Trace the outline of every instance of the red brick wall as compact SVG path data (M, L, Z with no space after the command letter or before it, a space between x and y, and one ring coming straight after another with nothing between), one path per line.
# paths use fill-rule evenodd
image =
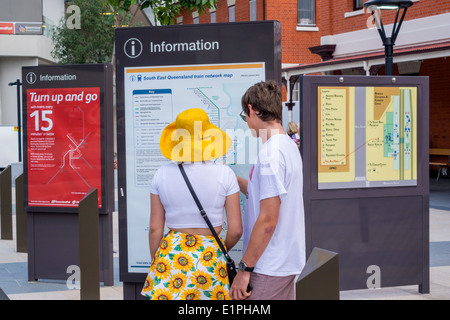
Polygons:
M321 33L319 27L319 31L297 31L296 28L298 23L297 10L297 1L287 0L266 0L266 20L277 20L281 22L282 45L282 63L289 63L296 64L300 63L304 64L321 61L320 56L310 53L309 47L320 45L320 39ZM320 25L320 13L322 10L321 6L316 5L316 25Z
M450 57L446 58L423 60L420 71L420 75L429 76L430 86L430 147L435 148L450 148L450 101L448 98L448 92L450 92Z
M320 61L320 57L310 52L309 47L320 45L320 37L363 29L367 27L367 22L370 17L369 13L346 18L343 14L353 11L353 2L349 0L316 0L316 24L320 30L316 32L297 31L297 0L265 0L265 20L277 20L281 22L282 40L282 63L310 63ZM450 58L424 60L421 67L420 76L430 76L430 147L450 148L450 102L445 94L450 91ZM410 20L422 17L436 15L450 12L450 0L421 0L414 3L412 7L408 9L405 20ZM236 21L249 21L249 0L236 0ZM228 22L228 8L226 0L219 0L217 4L216 22ZM264 0L257 0L257 20L264 20ZM395 13L384 11L382 17L386 24L393 23ZM192 24L192 18L190 12L184 12L183 17L183 24ZM205 13L198 18L200 23L210 23L209 13ZM283 86L283 99L286 99L285 89ZM398 74L396 66L394 66L394 74ZM384 74L384 69L380 69L379 74Z
M257 0L257 20L264 20L264 3L265 5L265 20L275 20L280 21L281 25L282 41L282 63L310 63L320 61L320 57L311 53L308 48L320 44L320 38L321 32L308 32L296 30L297 22L297 1L287 0ZM250 17L249 0L236 0L235 5L235 21L249 21ZM227 0L220 0L217 2L216 17L216 23L229 21ZM183 24L192 24L193 20L191 15L188 11L182 12L183 20ZM208 12L199 15L199 23L210 23L210 17ZM319 21L320 19L321 6L317 5L317 15ZM315 24L320 24L317 20Z
M331 1L324 1L316 0L316 7L319 2L324 2L320 6L322 9L321 21L322 35L329 35L336 34L363 29L367 27L368 19L370 19L370 14L368 10L363 14L345 18L344 13L353 11L353 1L349 0ZM407 11L404 21L412 20L417 18L436 15L450 12L450 0L421 0L414 3ZM384 24L393 24L395 17L395 10L389 11L382 11L382 19ZM333 5L324 4L326 3L332 4Z
M297 23L297 0L257 0L257 20L265 20L280 20L282 31L282 63L310 63L320 61L320 57L310 52L309 47L320 45L320 37L328 35L343 33L367 28L367 24L371 14L367 12L363 14L345 18L345 13L353 12L353 0L316 0L316 24L319 28L319 32L296 31ZM450 0L421 0L416 2L408 10L404 21L427 16L431 16L450 12ZM235 21L249 21L249 0L235 0ZM216 22L228 22L228 6L226 0L217 0ZM393 23L395 14L389 11L383 11L382 16L385 24ZM182 13L184 25L193 23L191 15L188 11ZM208 11L199 17L199 23L209 23L210 19Z
M235 21L250 21L249 0L235 0ZM217 6L216 11L216 22L218 23L229 22L228 4L226 0L218 0L216 3ZM263 10L263 0L257 0L257 20L263 20L264 13ZM192 24L193 20L191 15L189 11L185 11L181 14L183 17L183 24ZM210 23L210 16L208 10L199 16L199 23Z

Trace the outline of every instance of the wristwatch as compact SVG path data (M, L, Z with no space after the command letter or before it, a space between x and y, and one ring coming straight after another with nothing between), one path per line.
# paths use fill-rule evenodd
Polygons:
M241 260L239 263L238 268L239 270L248 272L252 272L254 269L254 267L248 267L245 262Z

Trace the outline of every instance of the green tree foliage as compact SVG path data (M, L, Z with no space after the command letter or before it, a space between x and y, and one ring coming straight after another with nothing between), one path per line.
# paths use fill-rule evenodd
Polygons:
M61 64L105 63L111 61L114 39L113 17L101 1L83 0L74 0L71 4L78 6L80 15L81 28L69 28L66 23L65 19L61 20L59 25L55 30L52 37L54 48L51 55Z
M115 13L130 12L130 7L135 5L140 9L151 8L160 24L163 25L168 25L175 24L176 18L182 10L188 10L192 12L195 10L200 14L208 9L212 7L216 7L217 0L139 0L102 0L108 4ZM116 15L117 17L121 15Z
M61 21L59 26L55 30L52 38L54 46L52 53L53 58L61 64L78 64L101 63L109 63L113 60L114 34L114 27L121 27L125 25L132 25L137 12L146 8L151 8L155 15L161 25L167 25L174 24L181 10L197 10L200 14L208 8L215 7L217 0L74 0L68 4L79 7L80 19L81 24L79 28L69 28L66 23L66 19L72 17L70 13Z

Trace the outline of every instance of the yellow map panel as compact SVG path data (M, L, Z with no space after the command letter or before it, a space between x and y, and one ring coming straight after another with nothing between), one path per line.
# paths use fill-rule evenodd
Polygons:
M417 128L416 111L417 92L416 88L388 87L372 87L367 89L366 100L366 176L367 181L413 180L417 180L417 158L416 154L417 136L416 132Z
M318 165L319 177L319 182L332 182L353 181L355 176L354 153L351 151L354 150L354 113L355 109L354 100L354 87L318 87L319 107L319 135L318 139L319 143L319 161Z
M319 189L336 188L403 186L416 185L417 175L417 87L334 87L318 86L318 177Z

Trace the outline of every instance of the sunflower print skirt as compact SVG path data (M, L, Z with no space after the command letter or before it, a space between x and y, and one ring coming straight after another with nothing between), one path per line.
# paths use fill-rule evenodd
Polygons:
M229 293L230 286L227 273L226 264L226 260L221 250L213 236L192 235L170 230L162 239L158 250L155 255L143 288L141 294L148 297L152 300L230 300Z

